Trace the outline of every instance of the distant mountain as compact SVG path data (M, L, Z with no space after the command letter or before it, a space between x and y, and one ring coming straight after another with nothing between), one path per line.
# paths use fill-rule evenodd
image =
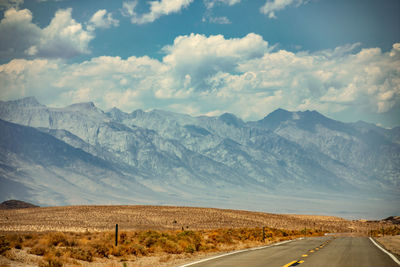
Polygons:
M0 210L11 209L18 209L31 208L40 207L38 206L33 204L18 200L8 200L1 203L0 204Z
M330 119L315 111L294 112L278 109L259 121L245 122L233 114L226 113L215 117L202 116L198 117L158 110L147 112L140 110L127 113L115 108L106 113L90 102L74 104L64 108L48 108L33 98L25 98L16 101L0 102L0 150L0 185L7 188L7 197L26 195L33 202L42 204L109 203L131 204L136 203L196 205L283 212L327 213L342 216L384 217L400 212L400 155L399 128L388 130L364 122L344 123Z
M387 222L391 222L393 224L400 224L400 216L390 216L380 221Z
M0 166L1 198L6 199L15 198L31 200L36 203L47 205L90 203L97 201L109 203L117 203L128 200L134 203L140 203L148 201L157 194L139 183L135 180L135 174L139 176L138 171L130 167L121 168L88 153L78 148L75 148L52 136L36 129L0 120Z

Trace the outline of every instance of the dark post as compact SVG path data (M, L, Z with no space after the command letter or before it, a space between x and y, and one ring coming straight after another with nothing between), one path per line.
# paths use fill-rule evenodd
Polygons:
M262 241L265 242L265 227L263 227L262 230Z
M307 236L306 227L304 229L304 236L306 237Z
M382 236L384 236L384 226L382 224Z
M119 245L118 244L118 224L116 224L115 231L115 246Z

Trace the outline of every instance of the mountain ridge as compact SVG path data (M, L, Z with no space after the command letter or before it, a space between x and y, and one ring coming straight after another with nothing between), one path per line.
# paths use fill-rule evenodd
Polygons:
M332 210L339 216L342 208L330 196L336 195L348 200L351 194L360 199L353 204L367 211L366 203L397 203L400 189L400 146L397 140L396 129L390 130L358 123L344 123L330 119L315 111L294 112L278 109L258 121L244 121L233 114L227 113L212 117L203 116L193 117L189 115L158 110L148 111L136 110L128 114L116 108L105 112L95 106L94 102L78 103L62 108L48 108L31 98L19 101L0 102L0 119L35 129L56 139L104 161L121 174L115 171L109 179L129 182L134 181L148 189L149 194L155 196L153 203L181 203L213 205L220 207L255 205L256 209L270 211L261 202L269 201L286 210L293 209L289 196L285 198L281 195L288 194L301 199L298 204L305 203L318 196L329 202ZM0 181L20 181L8 171L7 166L13 166L13 159L3 153ZM361 198L375 196L379 201L362 202ZM18 144L9 136L1 136L12 146ZM55 164L40 163L44 170L54 168ZM394 207L387 207L387 213L378 216L393 215ZM86 164L81 171L92 175ZM323 208L316 202L310 210ZM124 197L124 203L129 204L129 197ZM43 147L47 146L44 140L39 142ZM93 197L90 203L100 197ZM256 198L264 200L257 203ZM32 167L32 173L38 172ZM243 203L242 198L249 198ZM24 186L29 185L25 179Z

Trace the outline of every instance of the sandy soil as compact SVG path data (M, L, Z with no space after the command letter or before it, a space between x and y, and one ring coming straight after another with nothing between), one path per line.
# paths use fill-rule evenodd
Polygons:
M152 206L69 206L67 207L48 207L11 210L0 210L0 231L8 232L13 231L61 231L76 232L113 230L117 223L121 230L139 230L152 229L157 230L188 229L195 229L240 228L268 227L298 230L306 228L311 228L334 232L365 232L379 227L376 222L350 221L338 217L326 216L296 215L285 215L236 210L230 210L207 208Z
M395 235L397 236L387 236L375 238L380 244L381 244L388 250L394 254L396 254L397 258L400 258L400 235Z

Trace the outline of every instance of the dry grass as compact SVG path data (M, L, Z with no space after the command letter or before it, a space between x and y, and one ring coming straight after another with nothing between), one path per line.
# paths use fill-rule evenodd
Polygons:
M17 264L27 264L33 266L74 266L78 265L89 266L172 266L212 254L258 246L282 240L290 239L305 235L320 235L326 232L349 232L353 235L379 235L383 228L386 235L400 233L400 228L389 222L384 223L369 221L349 221L338 217L302 215L284 215L245 211L202 208L155 206L72 206L70 207L53 207L13 210L0 210L0 266L20 266ZM117 222L119 226L120 232L118 246L114 246L114 227ZM266 241L262 243L262 227L266 227Z
M139 259L147 257L157 258L159 262L168 262L172 259L177 259L176 255L191 255L229 251L242 248L258 246L268 243L296 238L304 235L304 231L265 228L265 239L263 243L263 232L261 228L238 228L234 229L201 230L195 231L188 230L180 231L173 230L159 231L150 230L146 231L124 231L119 234L119 243L115 246L115 236L113 232L74 233L68 232L11 233L0 236L1 254L11 260L16 260L16 251L23 250L30 254L42 257L38 263L41 266L58 266L79 264L81 261L87 264L92 262L97 263L106 260L113 262L135 262ZM318 230L307 229L307 236L316 236L324 234Z
M296 230L311 228L332 232L348 232L352 231L368 233L371 229L377 229L381 226L375 222L359 221L349 221L341 218L329 216L289 215L274 214L258 212L205 208L154 206L72 206L68 207L47 207L30 209L10 210L0 210L0 231L65 231L70 232L103 231L112 230L117 222L123 230L178 230L182 228L193 230L227 228L252 228L265 226L269 227Z

